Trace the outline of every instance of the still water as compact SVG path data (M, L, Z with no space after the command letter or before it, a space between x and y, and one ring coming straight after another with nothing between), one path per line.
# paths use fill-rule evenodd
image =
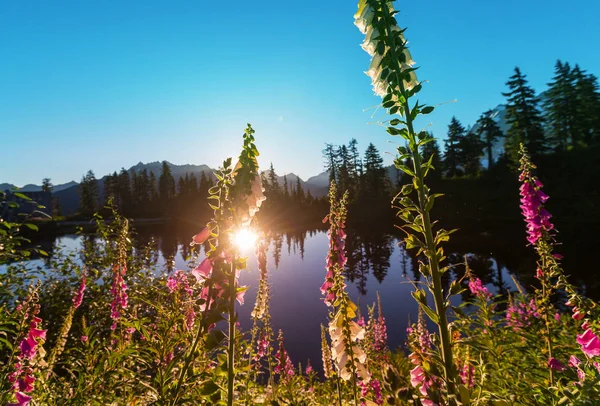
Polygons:
M269 247L268 258L269 281L271 285L271 307L272 323L276 336L279 329L283 330L287 349L294 363L301 362L304 366L308 358L317 369L321 365L320 334L320 324L326 324L328 310L323 302L320 290L325 274L325 259L328 248L328 238L325 230L313 230L300 232L274 233ZM386 321L390 348L396 348L403 345L406 336L405 331L411 320L415 321L417 317L417 305L410 295L413 281L418 283L417 262L399 243L398 237L380 232L355 232L349 230L346 244L348 260L346 272L347 290L354 301L359 304L363 314L367 316L367 306L375 302L379 292L383 311ZM161 228L138 229L137 238L140 244L152 240L156 242L156 262L159 275L168 273L175 269L187 270L191 265L184 259L189 253L189 243L192 232L188 233ZM491 253L481 254L464 252L448 256L456 265L447 275L445 283L464 274L463 255L468 254L470 265L492 292L503 293L516 288L506 265L496 260ZM252 326L250 316L255 301L259 275L255 254L249 249L247 269L241 273L240 284L250 286L245 296L245 304L238 307L241 328L248 332ZM80 248L85 237L78 235L55 236L41 246L52 254L60 245L65 250L76 250ZM44 267L46 262L41 260L31 260L28 265ZM457 305L462 298L456 297L453 304Z

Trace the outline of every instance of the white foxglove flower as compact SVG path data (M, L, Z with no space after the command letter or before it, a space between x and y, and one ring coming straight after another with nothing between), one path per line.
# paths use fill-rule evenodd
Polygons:
M382 97L387 94L389 85L387 78L382 78L381 74L383 70L382 63L384 57L391 58L389 43L384 48L382 56L376 52L381 40L378 39L385 26L385 21L374 21L375 11L367 0L360 0L357 13L355 15L355 24L366 37L361 46L373 59L366 74L371 77L374 93ZM395 44L397 54L398 52L402 55L396 55L401 72L411 68L414 64L412 57L405 45L406 42L402 34L396 35L400 30L399 26L393 25L390 29L396 40L402 42ZM405 90L412 90L418 83L415 72L411 71L408 76L408 80L404 79L403 82ZM381 6L387 7L390 13L394 12L391 0Z

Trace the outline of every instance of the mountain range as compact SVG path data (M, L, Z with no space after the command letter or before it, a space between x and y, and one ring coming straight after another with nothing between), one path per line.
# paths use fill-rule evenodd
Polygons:
M79 207L79 183L72 181L67 183L53 186L52 191L54 197L58 199L61 209L63 215L68 215L76 213ZM315 197L320 197L327 194L329 182L329 176L328 172L323 172L306 180L299 179L301 185L305 192L309 191ZM214 170L206 165L195 165L189 164L179 165L168 163L177 185L179 178L188 174L194 174L198 180L203 172L208 176L212 176ZM153 172L158 180L161 170L162 162L156 161L155 162L145 163L140 162L129 168L128 172L134 171L137 173L145 169L149 172ZM28 192L32 192L41 191L41 186L33 184L28 184L18 189L19 191ZM290 188L295 187L299 178L295 173L290 173L285 175ZM388 176L391 181L395 183L398 175L396 169L392 166L386 167ZM15 185L7 183L0 183L0 191L13 190L17 188ZM106 176L98 179L98 188L102 192ZM284 182L284 176L278 176L278 181L281 186Z
M64 184L54 185L52 189L53 196L59 200L62 213L64 215L74 214L78 210L79 204L79 182L71 181ZM213 176L214 170L206 165L195 165L189 164L179 165L168 163L176 183L178 182L180 177L193 174L199 179L203 171L206 176ZM318 197L325 195L328 189L329 177L327 171L312 177L305 181L300 178L300 183L305 191L310 191L313 196ZM152 171L158 180L161 170L162 162L156 161L155 162L145 163L140 162L128 169L128 172L134 171L137 173L145 169L150 173ZM14 190L17 189L23 192L35 192L43 190L40 185L28 184L21 187L8 183L0 183L0 191ZM298 175L291 173L285 175L289 186L294 188L298 180ZM98 179L98 188L102 192L106 176ZM281 186L284 182L284 176L278 176L278 181Z

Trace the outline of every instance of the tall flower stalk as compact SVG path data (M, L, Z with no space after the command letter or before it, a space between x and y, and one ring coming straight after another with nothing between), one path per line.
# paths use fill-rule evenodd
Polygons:
M415 132L414 121L418 115L431 113L433 107L410 102L411 97L415 96L422 88L415 75L414 62L408 49L404 34L405 29L398 28L392 2L387 0L360 0L355 18L355 24L366 37L362 45L363 49L372 56L372 62L367 74L371 77L375 93L383 97L383 107L389 110L390 115L398 114L401 118L390 119L387 133L404 138L408 145L399 147L395 166L413 178L412 184L406 185L396 198L400 205L398 215L406 224L407 236L405 240L407 248L418 248L418 254L424 253L427 259L426 263L420 263L420 271L426 279L428 287L434 298L435 310L427 305L425 292L419 289L413 295L427 315L437 324L440 338L440 356L449 397L455 394L456 370L453 361L451 334L447 316L450 301L445 297L442 285L442 275L448 269L440 267L440 262L445 258L440 243L447 240L451 232L441 229L434 234L430 211L438 194L432 194L425 183L425 178L432 165L433 155L427 161L421 156L420 148L427 143L433 141L433 137L426 132ZM413 201L409 196L416 193L417 201ZM411 163L410 167L403 163L408 159Z
M228 316L229 333L227 351L227 393L228 405L234 405L235 371L236 322L235 303L236 299L241 305L246 288L239 286L238 278L240 270L245 268L246 259L239 256L236 248L233 244L233 233L238 229L249 225L265 198L258 173L258 164L256 159L258 152L254 143L253 129L249 124L244 133L244 144L238 163L232 168L232 158L225 159L222 167L216 174L217 184L209 190L209 198L210 206L214 211L213 219L197 234L193 238L192 245L208 242L210 249L206 254L206 258L191 272L202 286L200 296L201 319L191 347L184 358L184 365L180 373L171 403L176 405L182 395L181 389L188 376L189 370L199 344L208 332L213 329L217 321L224 320L223 313ZM220 341L222 336L215 332L212 338Z
M358 377L367 384L370 379L370 375L364 365L366 361L366 354L359 344L365 335L365 328L356 322L357 312L357 307L350 299L345 289L346 285L342 272L346 263L345 242L346 234L344 230L347 211L346 207L348 196L347 191L339 200L336 184L332 182L329 193L330 207L330 213L324 220L330 222L329 238L330 242L326 268L327 272L321 291L325 296L325 304L331 308L329 315L330 320L328 328L331 341L331 354L337 372L337 376L343 380L352 382L354 401L358 406Z

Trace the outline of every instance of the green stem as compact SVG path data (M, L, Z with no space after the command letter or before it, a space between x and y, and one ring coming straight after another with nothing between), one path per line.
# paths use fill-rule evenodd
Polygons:
M229 318L229 332L228 355L228 406L233 406L234 382L235 377L234 376L235 329L235 317L236 283L236 275L235 260L233 260L231 265L230 286Z
M342 401L342 391L341 389L340 378L338 374L336 381L338 396L339 406L343 406Z
M549 255L544 243L544 245L538 249L541 255L543 275L542 278L542 306L544 306L543 312L543 316L546 329L546 337L548 353L548 359L553 358L553 350L551 334L551 330L548 311L550 309L545 307L547 302L550 307L550 295L552 292L552 288L548 282L547 269L547 264L545 259L545 255ZM549 376L550 386L554 386L554 372L552 368L549 368Z
M437 314L439 318L438 324L442 347L442 358L444 366L444 372L449 394L455 394L454 381L454 369L450 336L446 314L446 305L444 301L440 270L429 212L425 208L427 199L424 182L424 174L421 165L421 158L417 146L411 146L415 176L418 181L419 210L422 217L427 249L427 255L432 276L434 299ZM391 27L391 18L386 2L382 2L382 9L386 23L387 33L390 43L390 49L397 82L405 102L401 104L409 133L414 142L416 136L413 125L407 93L404 87L404 83L400 74L401 70Z
M179 394L181 386L187 373L195 352L197 346L203 334L206 316L208 312L210 306L210 302L212 290L212 284L210 284L207 296L207 300L201 321L198 328L191 350L187 357L179 378L177 384L173 398L173 405L177 404L179 398Z

